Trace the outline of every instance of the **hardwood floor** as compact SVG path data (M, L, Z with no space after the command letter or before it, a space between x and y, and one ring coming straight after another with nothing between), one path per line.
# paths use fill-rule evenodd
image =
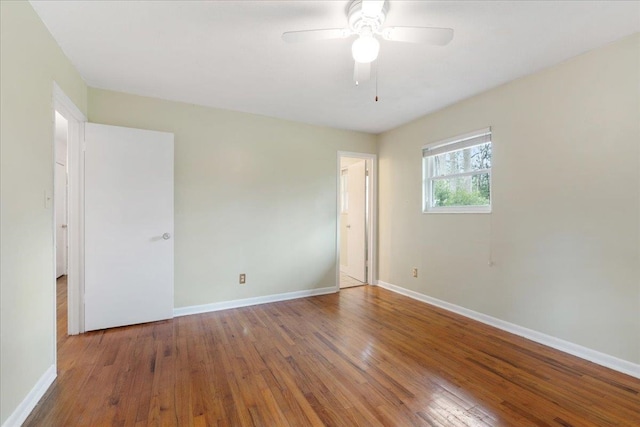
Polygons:
M361 286L334 294L178 318L172 320L91 333L59 339L58 378L28 419L25 426L139 426L150 425L185 426L321 426L415 426L640 426L640 381L496 329L374 286ZM66 303L60 302L59 320L66 325Z
M67 294L67 276L63 275L56 280L56 309L57 321L56 325L57 335L57 349L61 349L68 337L67 333L68 329Z

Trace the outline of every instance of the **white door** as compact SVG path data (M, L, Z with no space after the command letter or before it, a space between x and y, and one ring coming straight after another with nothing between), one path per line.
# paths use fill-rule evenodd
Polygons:
M67 274L67 178L66 167L59 163L55 163L55 198L54 203L55 207L56 227L56 278Z
M347 274L361 282L366 282L366 242L365 238L366 228L365 224L366 206L366 161L363 160L348 167L348 199L347 242L348 259L347 268Z
M173 247L173 134L167 133L86 123L85 129L85 327L86 331L154 321L173 317L174 252Z

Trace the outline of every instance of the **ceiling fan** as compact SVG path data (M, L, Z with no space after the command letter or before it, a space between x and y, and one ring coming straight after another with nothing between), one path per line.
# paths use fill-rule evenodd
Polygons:
M453 29L449 28L421 27L390 27L382 28L389 9L388 2L384 0L352 0L347 9L348 28L318 29L286 32L281 35L284 42L293 43L333 39L343 39L355 35L359 36L352 43L352 55L355 62L354 71L354 80L357 84L370 78L371 63L377 58L380 47L378 36L385 40L392 41L429 44L442 46L447 44L453 39Z

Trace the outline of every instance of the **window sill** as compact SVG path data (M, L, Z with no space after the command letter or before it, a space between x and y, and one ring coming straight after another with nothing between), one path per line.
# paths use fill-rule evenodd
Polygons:
M490 206L484 207L476 207L448 207L436 208L428 209L423 211L424 214L449 214L453 213L458 214L489 214L493 212Z

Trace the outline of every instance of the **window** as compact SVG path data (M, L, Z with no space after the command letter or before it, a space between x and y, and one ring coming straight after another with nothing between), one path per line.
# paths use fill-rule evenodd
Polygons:
M492 153L491 128L481 130L423 146L423 212L453 212L484 213L491 212L491 181Z

